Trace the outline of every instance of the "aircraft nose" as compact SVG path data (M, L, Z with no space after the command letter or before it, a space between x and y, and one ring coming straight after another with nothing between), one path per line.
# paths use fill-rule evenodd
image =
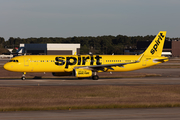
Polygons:
M5 69L10 71L13 66L12 66L8 63L7 63L3 66L4 68Z

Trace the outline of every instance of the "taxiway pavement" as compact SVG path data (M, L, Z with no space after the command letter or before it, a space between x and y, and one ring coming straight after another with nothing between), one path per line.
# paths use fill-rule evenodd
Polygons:
M139 70L133 71L127 73L131 74L132 73L136 74L141 73L146 73L150 75L153 74L151 75L157 74L161 76L159 77L152 77L134 78L101 78L98 80L92 80L91 78L87 79L69 78L60 78L42 79L31 79L21 80L20 78L18 79L0 79L0 86L24 86L22 85L31 86L35 86L39 85L43 86L60 86L67 85L65 86L72 85L147 85L151 84L164 85L175 85L180 84L180 69L143 69ZM113 76L113 72L112 75L110 76ZM121 74L121 72L118 73Z
M179 120L180 118L180 108L152 108L150 109L106 109L86 110L75 110L67 111L69 110L47 111L29 111L9 112L0 112L0 120L118 120L120 119L125 120L123 119L130 120Z
M89 79L85 79L79 80L75 78L74 79L70 78L58 79L28 79L24 80L14 79L0 79L0 86L71 86L78 85L76 86L98 85L119 85L128 86L145 85L179 85L180 83L180 78L164 77L146 77L144 78L119 78L103 79L95 80Z

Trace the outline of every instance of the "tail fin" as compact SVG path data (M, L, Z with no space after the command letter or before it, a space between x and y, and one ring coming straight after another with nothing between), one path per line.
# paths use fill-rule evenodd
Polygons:
M157 57L161 56L164 44L166 35L166 31L160 31L153 41L151 43L147 49L145 50L144 55L147 56L159 56Z

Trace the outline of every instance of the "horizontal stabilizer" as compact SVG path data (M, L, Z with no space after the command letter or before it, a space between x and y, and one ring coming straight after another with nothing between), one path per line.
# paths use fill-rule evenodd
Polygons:
M168 61L168 58L163 58L165 59L155 59L153 60L156 64L156 62L161 62L162 63Z

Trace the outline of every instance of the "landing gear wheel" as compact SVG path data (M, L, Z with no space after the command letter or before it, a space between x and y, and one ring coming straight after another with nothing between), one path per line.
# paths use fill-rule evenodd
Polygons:
M23 74L21 78L23 80L27 79L25 78L26 72L23 72Z
M22 81L23 80L27 79L25 77L21 77Z
M97 75L95 75L93 76L92 77L93 80L98 80L99 78L99 76Z

